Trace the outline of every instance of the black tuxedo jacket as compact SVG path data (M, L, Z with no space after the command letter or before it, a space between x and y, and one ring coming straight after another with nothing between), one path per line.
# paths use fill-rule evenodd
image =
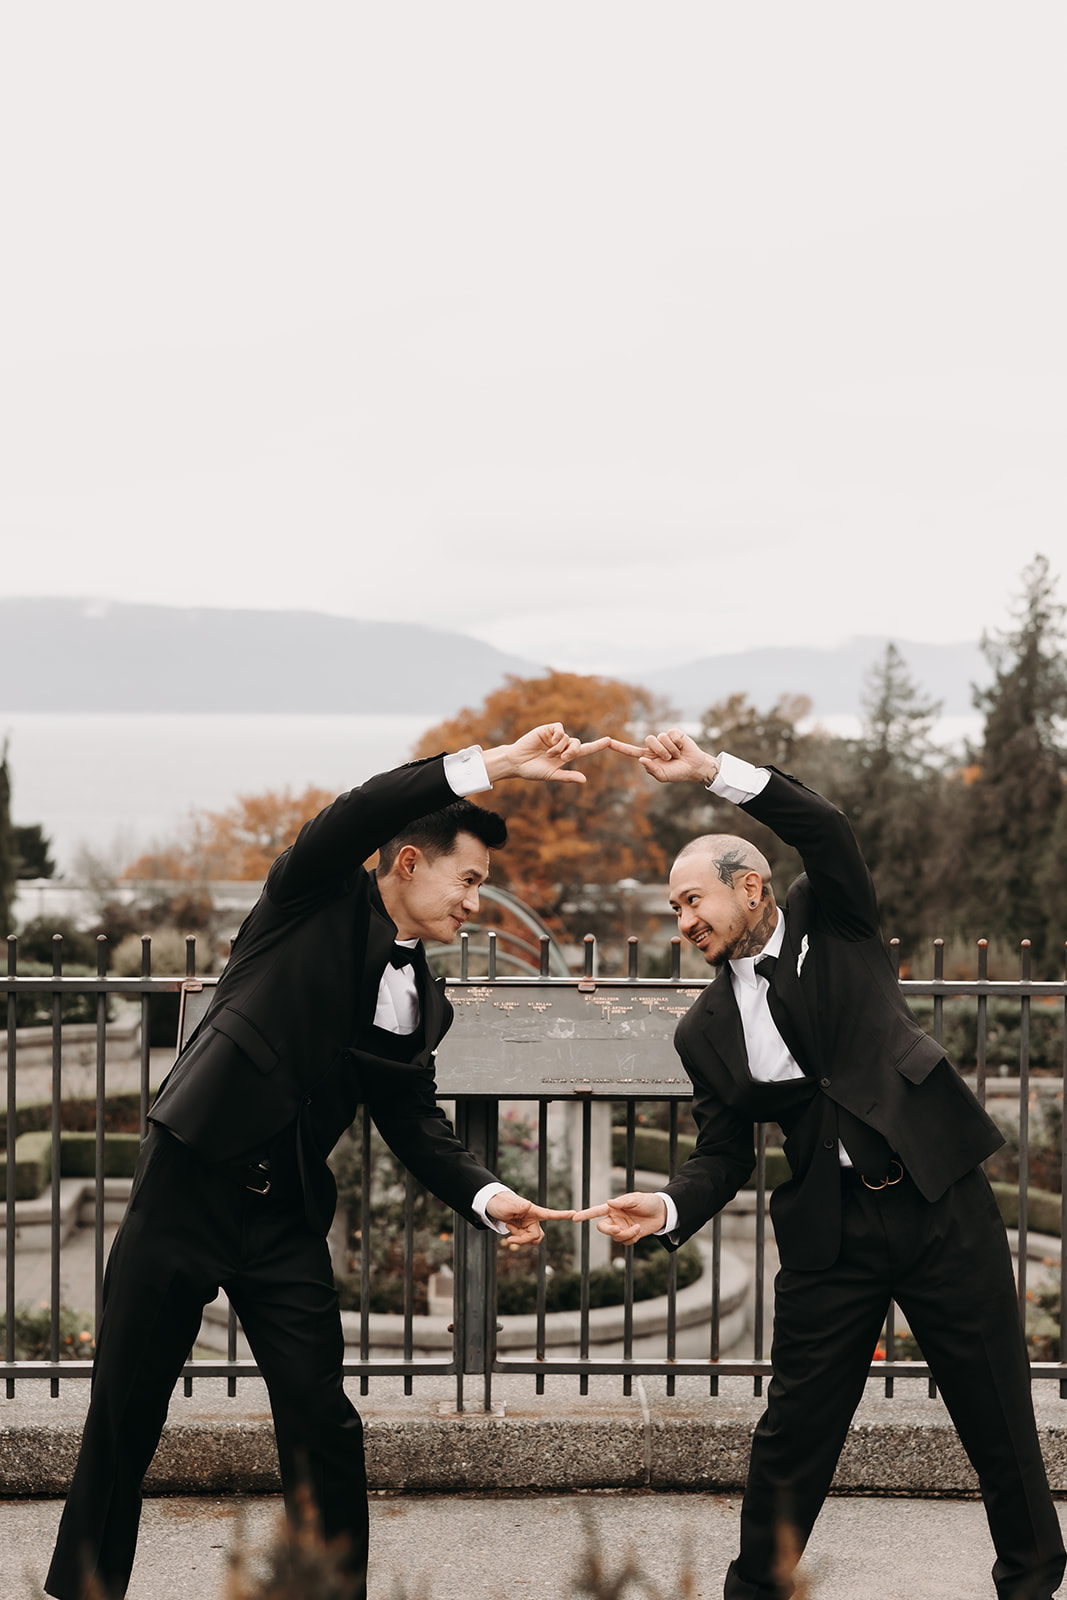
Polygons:
M678 1209L679 1229L667 1245L681 1244L734 1196L754 1166L753 1122L776 1121L782 1126L792 1176L772 1196L771 1208L782 1264L802 1270L826 1267L835 1260L840 1244L840 1175L837 1145L837 1106L844 1107L883 1135L925 1197L932 1201L1001 1145L1004 1139L935 1042L919 1027L903 999L879 930L874 885L845 815L796 780L773 769L769 783L742 807L799 850L806 870L790 887L784 904L785 936L774 979L806 1077L786 1083L758 1083L749 1072L743 1029L726 963L679 1024L674 1041L693 1084L697 1148L667 1189Z
M339 797L303 827L295 843L272 864L262 896L241 927L210 1007L165 1081L149 1115L210 1163L236 1162L264 1151L293 1123L309 1222L326 1232L337 1195L325 1158L364 1101L387 1143L418 1180L472 1222L482 1225L469 1208L476 1193L494 1177L463 1147L436 1104L433 1051L453 1019L441 980L433 978L417 945L415 966L422 1011L422 1046L410 1064L387 1060L362 1047L375 1011L381 976L397 932L362 862L406 824L455 800L440 756L383 774Z

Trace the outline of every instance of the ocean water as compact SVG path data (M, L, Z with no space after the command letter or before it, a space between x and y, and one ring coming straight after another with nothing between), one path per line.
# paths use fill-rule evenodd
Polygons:
M337 792L408 759L421 734L438 719L431 716L320 715L86 714L0 712L0 745L7 737L13 820L19 824L41 823L51 840L59 871L74 871L80 847L86 846L119 868L180 829L192 809L224 810L238 795L288 787L298 793L311 784Z
M430 715L97 714L0 712L0 745L6 736L13 787L12 814L17 824L42 823L61 871L73 872L83 844L118 870L151 846L175 835L193 809L222 810L239 795L287 787L298 793L312 784L337 793L408 759L421 735L440 718ZM945 748L960 748L965 737L978 738L980 717L944 717L932 732ZM855 716L814 718L831 732L851 737L860 731Z

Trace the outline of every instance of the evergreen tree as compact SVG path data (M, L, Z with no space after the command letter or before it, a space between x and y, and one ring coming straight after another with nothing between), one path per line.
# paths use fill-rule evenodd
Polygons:
M52 878L55 873L55 862L51 855L51 842L45 834L40 823L12 827L13 844L18 864L17 876L21 879Z
M11 789L7 755L8 746L6 738L0 756L0 936L6 936L12 929L13 902L17 872L17 861L10 815L10 799Z
M1043 964L1050 977L1058 979L1063 977L1067 958L1067 801L1061 801L1051 831L1042 871L1047 890L1047 933Z
M1058 602L1047 558L1038 554L1022 575L1023 591L1013 612L1014 627L982 638L982 648L995 673L990 688L975 691L974 704L985 713L984 729L968 792L966 837L970 931L1030 939L1040 971L1059 965L1054 945L1065 936L1050 925L1050 896L1061 891L1046 879L1053 851L1058 850L1067 758L1061 723L1067 715L1067 659L1064 654L1064 606Z
M944 931L939 865L944 824L945 781L942 756L930 740L931 726L941 711L940 703L925 700L898 648L890 641L882 658L868 671L862 695L862 735L851 745L849 769L837 798L849 816L877 886L883 927L888 936L897 936L908 949L922 936Z

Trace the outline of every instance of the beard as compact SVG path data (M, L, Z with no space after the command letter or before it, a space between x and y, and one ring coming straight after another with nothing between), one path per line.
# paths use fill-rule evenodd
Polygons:
M751 939L751 928L742 913L738 911L724 928L709 929L712 938L715 942L715 947L700 952L708 964L718 967L735 958L738 951L745 953L743 948Z

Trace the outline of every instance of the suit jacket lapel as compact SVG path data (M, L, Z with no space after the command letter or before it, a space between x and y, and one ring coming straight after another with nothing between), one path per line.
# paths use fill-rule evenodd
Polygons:
M445 1009L447 1004L444 993L445 980L435 977L428 965L421 941L415 948L415 969L422 1010L422 1017L427 1054L432 1053L444 1030Z
M370 897L370 911L362 973L360 977L360 1016L369 1023L374 1017L382 974L396 937L396 927L385 911L375 888Z
M785 937L775 974L774 988L786 1012L802 1056L797 1063L805 1070L817 1074L819 1059L817 1035L807 996L813 992L814 964L803 918L787 912ZM794 1044L785 1040L795 1055Z
M705 991L702 1000L702 1018L704 1038L722 1060L732 1078L739 1083L746 1084L751 1081L747 1052L740 1014L733 991L731 975L728 965L723 965L717 976Z

